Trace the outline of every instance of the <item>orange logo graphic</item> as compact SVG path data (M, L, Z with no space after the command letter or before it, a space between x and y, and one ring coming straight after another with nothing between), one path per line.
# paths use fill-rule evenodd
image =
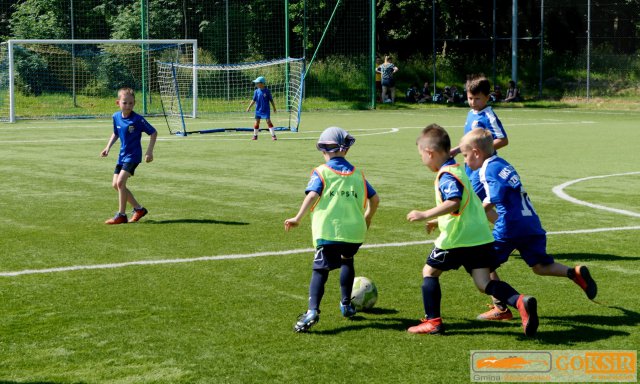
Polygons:
M528 365L537 363L541 363L548 367L548 362L544 360L529 360L522 357L516 356L511 356L504 358L497 358L492 356L487 358L479 359L476 363L476 368L491 368L514 369L521 369Z

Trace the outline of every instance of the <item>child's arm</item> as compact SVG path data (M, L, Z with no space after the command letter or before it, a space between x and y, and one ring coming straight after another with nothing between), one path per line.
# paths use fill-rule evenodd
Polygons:
M109 153L110 149L117 139L119 137L114 133L112 133L107 145L102 151L100 155L102 157L107 157Z
M270 100L271 105L272 105L273 111L274 113L278 112L276 110L276 106L273 100L274 99Z
M460 146L456 146L450 150L450 155L451 157L455 157L457 154L461 153Z
M447 214L457 211L460 207L460 201L459 197L454 199L446 200L441 204L426 211L413 210L407 214L407 219L411 222L416 221L420 221L429 220Z
M145 161L148 163L153 161L153 150L156 142L157 136L157 131L150 135L150 139L147 150L145 156Z
M497 150L504 147L508 145L508 139L509 138L506 137L502 138L494 139L493 144L495 150Z
M372 219L376 212L380 201L378 194L376 194L369 199L369 203L367 209L365 213L365 219L367 227L369 229Z
M300 207L299 211L295 217L288 219L284 220L285 231L289 231L292 228L297 227L304 216L308 213L311 208L316 202L320 196L317 192L310 191L306 196L302 203L301 207Z
M252 100L246 110L248 112L250 111L251 107L255 104L255 100Z

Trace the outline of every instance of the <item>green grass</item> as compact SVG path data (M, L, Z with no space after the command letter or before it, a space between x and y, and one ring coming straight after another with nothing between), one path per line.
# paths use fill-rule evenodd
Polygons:
M590 302L570 280L533 275L516 255L501 270L501 276L521 291L538 297L541 322L537 339L525 339L519 321L487 324L473 320L488 302L462 270L442 275L443 315L449 334L443 337L413 336L405 331L423 315L420 291L422 266L431 245L400 245L361 249L356 258L356 272L374 280L381 294L375 309L350 321L340 318L338 272L330 274L319 323L306 335L291 331L297 315L305 310L312 257L309 218L298 229L285 234L282 222L297 213L311 169L323 161L314 144L321 130L334 124L348 129L358 140L347 158L363 170L380 195L381 203L366 243L380 245L434 239L419 225L405 221L408 210L433 206L433 174L420 164L414 141L421 128L434 121L446 127L457 143L467 111L463 108L419 108L304 113L300 133L282 132L274 143L264 134L254 143L246 132L170 137L162 119L151 119L160 132L153 163L141 165L128 185L150 212L140 223L115 226L102 224L117 208L117 194L110 186L115 154L106 159L98 157L110 134L110 120L28 121L0 125L0 170L4 177L0 209L2 272L261 253L265 256L39 273L0 277L0 383L457 383L469 381L469 350L635 350L640 343L639 273L638 218L572 204L553 195L552 187L574 179L638 171L639 113L577 109L501 108L497 110L510 136L510 145L499 152L517 168L549 235L548 250L563 264L587 263L599 285L598 303ZM639 213L640 174L588 180L568 186L564 192L584 201ZM636 227L632 229L568 234L564 231ZM310 251L278 253L298 249Z

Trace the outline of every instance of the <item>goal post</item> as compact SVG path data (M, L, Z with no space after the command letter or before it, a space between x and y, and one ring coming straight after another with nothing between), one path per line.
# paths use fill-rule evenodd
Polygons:
M198 61L198 47L196 39L82 40L21 39L11 39L0 45L0 121L14 122L22 118L67 118L108 116L113 113L115 93L118 89L125 86L133 88L137 93L138 104L142 114L162 114L159 98L156 63L160 61L170 61L195 65ZM197 83L189 88L197 93ZM193 103L197 102L197 97L192 97ZM191 109L198 110L196 104ZM192 79L195 83L195 71Z
M266 78L266 86L271 93L277 111L271 111L270 117L275 130L284 130L297 131L300 123L304 88L305 59L301 58L284 58L273 60L247 63L227 64L183 64L171 62L157 62L159 86L164 113L170 133L185 136L191 133L209 133L229 131L253 131L253 111L248 114L247 109L253 97L255 86L253 81L260 76ZM267 129L266 122L261 122L261 129ZM190 98L197 97L197 103ZM197 92L192 91L197 84Z

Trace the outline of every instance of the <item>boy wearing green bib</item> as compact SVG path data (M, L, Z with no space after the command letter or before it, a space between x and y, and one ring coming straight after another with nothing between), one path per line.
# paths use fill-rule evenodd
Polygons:
M423 271L422 293L425 317L419 325L408 328L408 332L416 334L444 334L444 328L440 314L441 293L439 277L444 271L458 269L461 265L471 275L476 286L483 293L493 296L518 309L521 316L525 336L535 336L538 327L537 304L535 297L521 295L506 282L491 280L489 276L490 270L497 262L493 245L493 236L481 202L472 189L465 171L450 155L451 144L449 136L443 128L433 123L425 128L417 140L418 151L424 164L432 171L436 173L435 186L436 206L426 211L413 210L406 215L410 222L427 220L426 229L429 234L437 228L441 231L434 243L434 248L427 259Z
M315 168L305 191L306 196L296 216L284 221L286 231L298 226L305 215L311 211L313 244L316 248L309 291L308 311L301 315L294 326L295 332L305 332L319 320L320 302L324 294L324 287L330 271L340 267L340 278L341 296L340 309L343 317L352 317L357 312L351 301L351 294L355 273L353 258L364 241L367 230L379 204L379 198L376 192L367 181L362 173L347 161L345 157L349 149L356 140L344 130L338 127L330 127L323 131L316 146L322 153L326 163Z

